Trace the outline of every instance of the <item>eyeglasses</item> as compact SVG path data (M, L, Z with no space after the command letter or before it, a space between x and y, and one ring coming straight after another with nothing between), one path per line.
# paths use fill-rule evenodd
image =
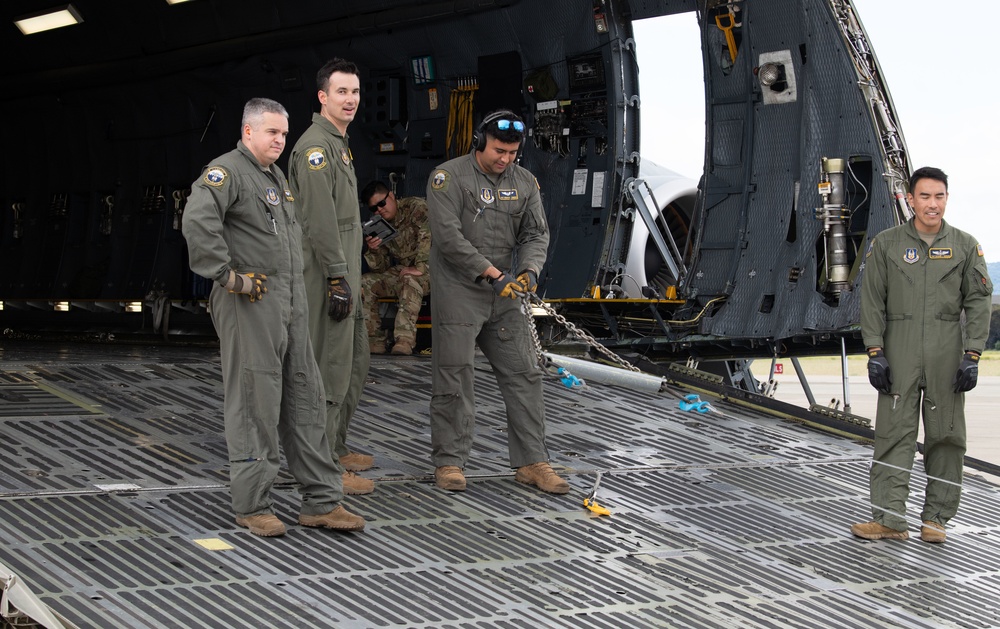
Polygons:
M515 131L523 133L525 128L524 123L518 120L513 121L505 119L501 119L496 121L497 126L498 130L503 131L507 131L513 124Z
M391 192L387 192L383 199L374 204L369 206L370 211L374 213L385 206L388 198Z

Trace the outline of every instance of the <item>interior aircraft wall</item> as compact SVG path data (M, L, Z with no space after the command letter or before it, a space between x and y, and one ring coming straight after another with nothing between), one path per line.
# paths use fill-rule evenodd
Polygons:
M21 201L26 209L15 239L12 212L2 212L0 295L7 298L142 299L151 289L164 289L174 298L205 297L210 286L187 271L185 247L174 221L173 192L187 189L212 158L233 148L238 140L242 106L249 97L262 96L281 101L290 111L289 147L278 163L286 172L289 149L317 109L314 84L315 71L329 57L342 56L360 64L363 85L374 77L402 76L410 120L446 117L450 91L458 77L477 74L479 57L518 49L523 72L550 65L559 88L556 98L567 97L566 57L608 47L608 36L596 34L590 4L523 1L498 11L427 19L414 26L398 25L332 41L255 51L252 39L234 43L241 51L226 50L224 54L172 64L170 74L137 71L67 83L67 88L41 84L0 101L0 115L13 122L8 140L22 150L2 172L2 208ZM597 259L608 208L594 226L594 208L568 193L576 157L557 156L527 147L523 163L538 175L553 232L551 258L569 255L583 271L554 291L578 296ZM403 194L423 194L427 175L445 156L412 157L408 152L378 155L375 131L357 122L350 128L351 142L360 185L388 169L405 168ZM431 54L436 65L439 109L431 113L426 106L428 89L409 80L411 56ZM519 93L511 96L531 121L535 100ZM611 153L597 159L587 155L588 168L604 169L615 160ZM67 194L65 213L52 212L52 194ZM157 185L161 201L143 203L144 188ZM100 229L109 196L113 202L109 229ZM398 3L384 2L371 5L371 10ZM575 228L585 214L586 229ZM73 65L72 51L67 51L66 64Z
M700 239L688 290L704 301L718 295L729 294L723 308L703 322L700 332L713 335L741 333L748 337L783 339L817 330L836 330L859 320L859 276L853 276L852 290L844 291L838 302L816 289L820 274L817 243L823 231L823 222L814 218L814 209L823 205L817 190L822 158L866 158L874 162L872 181L866 181L869 202L856 217L853 229L867 221L872 234L893 224L892 195L881 175L880 143L857 85L855 73L825 2L821 0L774 0L742 3L742 41L732 73L724 73L719 61L726 48L722 33L712 21L702 30L707 40L705 62L710 138L706 152L705 209L700 215ZM798 98L793 102L765 105L753 70L761 53L790 49Z

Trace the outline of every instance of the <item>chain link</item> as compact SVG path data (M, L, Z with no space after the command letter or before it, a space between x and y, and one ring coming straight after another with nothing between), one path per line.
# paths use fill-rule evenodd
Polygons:
M529 292L522 300L522 311L525 315L532 337L533 344L538 358L538 364L544 368L549 362L543 352L531 311L531 305L537 305L577 338L585 342L598 352L621 367L633 372L640 372L642 371L601 344L590 334L574 325L556 311L533 292Z

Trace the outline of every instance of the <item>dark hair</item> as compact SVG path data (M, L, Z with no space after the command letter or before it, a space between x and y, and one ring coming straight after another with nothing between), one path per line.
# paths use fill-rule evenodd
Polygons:
M333 58L324 64L317 73L317 87L319 91L326 92L329 86L329 80L331 75L335 72L358 75L359 73L357 65L355 63L339 58Z
M376 195L384 195L389 192L389 188L381 181L377 180L373 180L366 185L362 190L360 194L360 199L363 204L367 206L370 199Z
M504 130L500 130L497 124L499 120L504 120L517 121L524 124L523 119L512 111L508 110L498 110L487 115L484 119L490 121L483 129L484 135L496 138L499 142L509 144L517 143L519 144L523 143L525 135L525 131L516 131L513 125Z
M908 183L910 192L912 192L917 182L921 179L926 178L942 182L945 186L946 192L948 188L948 176L941 170L934 167L922 167L913 172Z

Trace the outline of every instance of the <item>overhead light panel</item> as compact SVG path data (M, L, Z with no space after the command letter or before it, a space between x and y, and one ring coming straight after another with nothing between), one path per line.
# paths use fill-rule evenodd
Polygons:
M28 35L57 28L83 23L83 18L72 4L61 6L44 11L20 17L15 19L15 24L23 34Z

